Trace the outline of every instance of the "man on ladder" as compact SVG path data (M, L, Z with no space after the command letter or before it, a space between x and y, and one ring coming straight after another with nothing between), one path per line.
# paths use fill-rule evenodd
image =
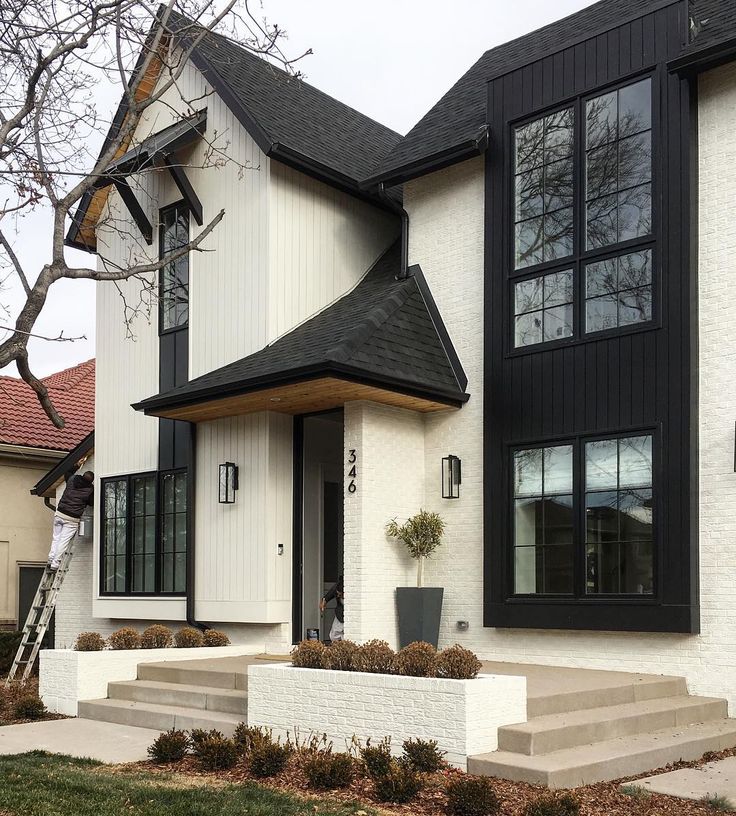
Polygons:
M54 514L52 543L48 558L48 565L51 570L58 570L60 561L70 542L77 533L79 529L81 517L87 506L93 506L94 490L94 472L88 471L81 475L72 475L74 471L70 471L65 477L67 484Z

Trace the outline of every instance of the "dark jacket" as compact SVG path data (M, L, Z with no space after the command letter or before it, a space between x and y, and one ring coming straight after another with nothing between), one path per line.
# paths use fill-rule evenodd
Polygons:
M58 502L57 511L71 517L80 518L87 506L93 506L94 490L94 485L86 480L80 475L73 475L67 474L67 485L60 501Z
M336 607L335 616L338 621L342 623L344 622L344 599L343 576L340 576L337 582L328 592L324 597L326 603L336 598Z

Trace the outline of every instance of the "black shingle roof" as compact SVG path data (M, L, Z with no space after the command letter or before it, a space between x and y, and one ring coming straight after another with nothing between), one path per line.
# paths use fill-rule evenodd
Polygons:
M200 377L180 387L144 400L133 407L139 410L156 410L266 388L273 384L298 381L307 376L341 374L398 390L406 390L453 403L465 402L468 396L463 392L467 381L431 299L422 293L421 270L413 266L414 275L402 280L395 279L400 267L400 242L396 242L374 265L355 288L319 313L260 351Z
M694 25L691 28L691 42L683 53L690 54L708 48L736 37L736 0L690 0L690 16Z

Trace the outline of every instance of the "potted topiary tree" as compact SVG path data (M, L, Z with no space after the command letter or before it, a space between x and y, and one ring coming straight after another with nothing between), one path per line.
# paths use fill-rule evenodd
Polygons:
M422 510L400 526L395 518L386 525L386 532L389 537L396 538L404 544L412 558L417 559L417 587L398 587L396 591L400 643L401 649L412 642L424 641L437 647L444 589L438 587L423 587L424 562L441 544L444 531L444 522L440 515L435 513Z

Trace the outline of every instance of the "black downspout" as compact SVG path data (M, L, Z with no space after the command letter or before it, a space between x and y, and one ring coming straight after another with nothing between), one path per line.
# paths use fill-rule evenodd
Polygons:
M54 505L48 497L44 497L44 505L53 512L57 511Z
M401 220L401 257L400 270L396 280L405 280L408 276L408 262L409 218L408 214L404 208L389 197L385 191L385 183L380 183L378 189L379 196L385 201L390 208L400 216Z
M188 423L188 445L189 449L187 475L187 538L186 561L186 621L188 625L203 631L210 630L210 626L196 620L195 615L195 514L196 447L196 423Z

